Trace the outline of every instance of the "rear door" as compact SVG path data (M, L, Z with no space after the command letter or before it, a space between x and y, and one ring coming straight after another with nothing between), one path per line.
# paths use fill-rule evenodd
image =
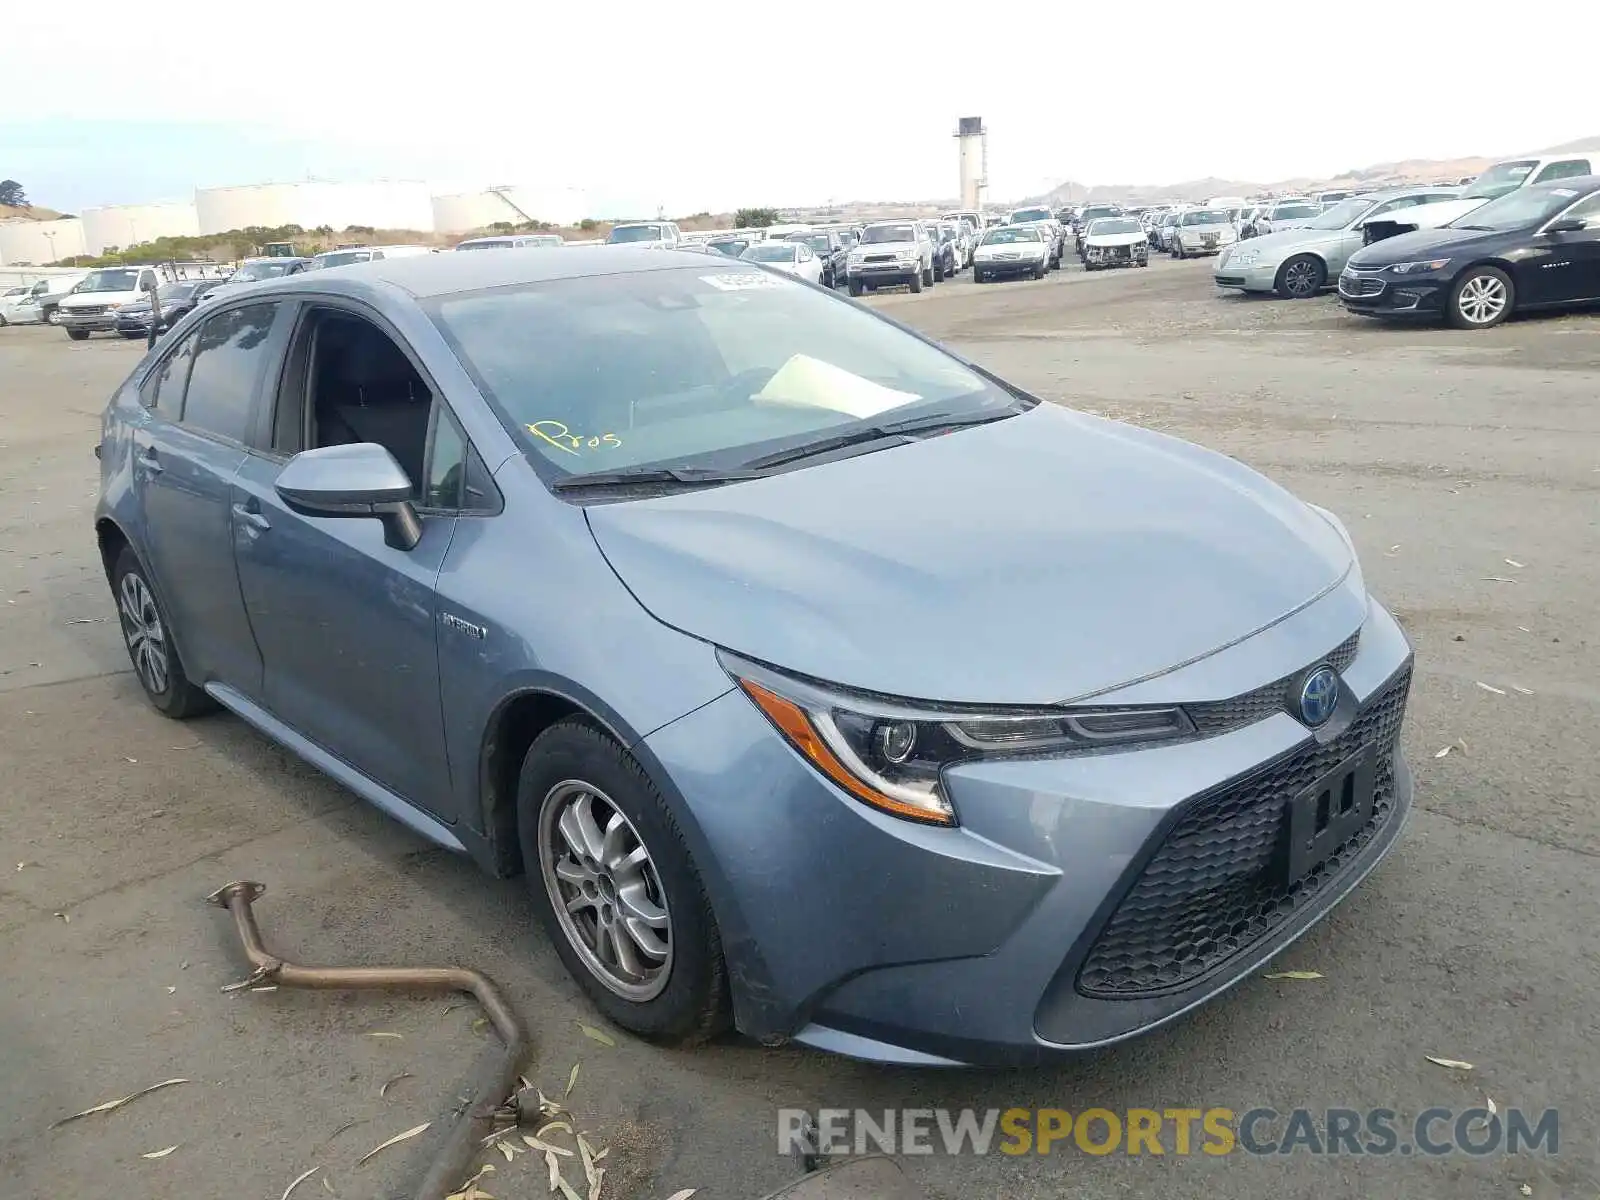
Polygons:
M135 493L145 526L140 550L165 602L187 673L197 685L219 680L251 696L259 695L263 666L245 614L233 557L230 505L234 476L245 457L244 441L253 422L263 367L273 350L272 335L281 305L265 303L226 310L197 326L149 371L140 394L147 414L133 432Z
M1585 227L1580 230L1536 235L1538 252L1522 264L1522 274L1529 278L1525 287L1533 291L1527 298L1530 303L1562 304L1600 299L1600 194L1596 194L1567 210L1561 217L1583 221Z

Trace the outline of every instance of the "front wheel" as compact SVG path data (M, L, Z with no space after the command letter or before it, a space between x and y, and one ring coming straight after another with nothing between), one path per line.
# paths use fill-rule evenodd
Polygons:
M69 328L65 331L71 340L78 341L86 340L90 334L90 330Z
M849 280L848 285L848 291L850 296L855 297L863 296L864 290L862 283L858 280Z
M936 261L933 270L933 282L942 282L947 278L942 259Z
M124 546L112 567L111 585L125 642L136 676L149 702L161 713L177 720L214 710L217 704L200 688L190 682L172 639L170 624L145 569L131 548Z
M930 273L924 271L923 273L913 274L908 281L909 290L913 293L918 293L922 292L925 286L930 286L931 282Z
M720 936L705 891L673 814L649 777L621 745L580 719L557 722L533 741L523 761L517 792L519 837L534 907L563 963L609 1020L641 1036L677 1046L703 1042L729 1025L730 1003Z
M44 319L47 324L54 326L60 324L60 317L57 309L51 308L45 315Z
M983 271L974 266L973 271L973 283L980 284L986 282L987 277Z
M922 285L926 287L931 287L935 282L935 275L931 266L922 271L920 276Z
M1046 269L1042 264L1033 269L1032 274L1032 278L1036 280L1041 280L1045 277Z
M1326 271L1321 259L1309 254L1300 254L1292 257L1285 262L1277 274L1274 287L1279 295L1288 299L1302 299L1314 297L1325 283Z
M1456 282L1451 291L1447 312L1449 323L1457 329L1487 329L1499 324L1511 314L1514 304L1514 284L1505 272L1491 266L1479 266L1466 271Z

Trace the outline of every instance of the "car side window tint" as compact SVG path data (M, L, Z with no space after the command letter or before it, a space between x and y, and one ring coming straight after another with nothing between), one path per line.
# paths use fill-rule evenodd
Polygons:
M1586 199L1568 210L1565 216L1583 221L1585 228L1591 230L1600 229L1600 193Z
M1590 173L1590 165L1587 160L1574 159L1555 162L1545 167L1532 182L1539 183L1566 178L1579 177Z
M196 335L191 335L148 374L140 390L141 401L146 408L158 412L169 420L178 421L181 416L185 385L188 379Z
M182 423L235 441L245 442L252 425L252 411L257 382L267 358L266 342L278 309L278 303L258 303L224 311L204 322L196 332L193 358L182 416Z
M157 281L154 272L146 270L141 273L138 280L138 289L141 291L147 291L154 290L157 286Z
M453 510L460 508L466 451L465 438L450 411L441 405L437 407L435 427L427 471L427 480L422 499L424 507Z

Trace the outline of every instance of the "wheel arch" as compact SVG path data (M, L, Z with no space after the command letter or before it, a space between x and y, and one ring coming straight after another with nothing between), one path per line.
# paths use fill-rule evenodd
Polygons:
M114 519L108 516L103 516L96 519L95 528L97 544L106 577L109 583L117 557L123 549L132 545L131 539Z

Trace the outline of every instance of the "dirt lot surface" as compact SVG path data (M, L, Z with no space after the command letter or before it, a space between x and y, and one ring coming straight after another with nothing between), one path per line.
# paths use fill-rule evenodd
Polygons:
M1359 1158L1082 1155L911 1158L906 1168L935 1197L962 1197L1345 1197L1594 1197L1600 1188L1595 1119L1600 1087L1600 811L1600 385L1600 318L1520 321L1483 334L1387 329L1345 318L1332 298L1293 304L1216 295L1207 264L1158 261L1149 269L977 287L966 280L872 302L1047 398L1165 429L1235 455L1346 519L1362 551L1369 586L1396 610L1417 646L1418 675L1405 738L1418 778L1418 811L1398 850L1334 916L1291 950L1281 965L1322 973L1318 981L1248 982L1195 1017L1114 1051L1025 1072L915 1073L733 1042L687 1053L590 1039L578 1022L598 1023L533 925L521 881L497 883L425 844L225 715L176 725L145 706L130 675L90 532L99 409L143 347L102 338L75 345L54 329L0 329L0 1057L0 1192L9 1197L276 1197L304 1169L322 1167L295 1195L400 1195L429 1159L435 1129L355 1167L367 1149L442 1112L486 1043L470 1009L435 1002L294 993L219 994L243 973L229 927L203 896L239 876L268 884L258 911L272 944L308 962L467 962L500 979L535 1030L539 1085L558 1094L581 1062L568 1104L610 1154L604 1196L660 1198L693 1186L703 1200L754 1200L796 1172L774 1149L778 1106L1380 1108L1560 1108L1560 1155ZM499 1198L546 1195L543 1167L527 1154L484 1180ZM192 1081L55 1130L55 1119L175 1076ZM1430 1065L1425 1055L1472 1062L1471 1072Z

